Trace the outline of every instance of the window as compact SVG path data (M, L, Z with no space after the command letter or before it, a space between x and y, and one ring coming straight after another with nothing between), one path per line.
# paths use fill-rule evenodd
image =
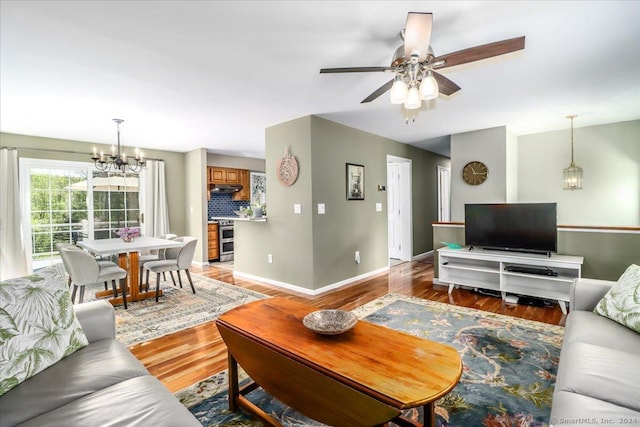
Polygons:
M59 261L56 244L73 242L84 239L98 239L116 237L115 231L124 226L135 227L139 226L138 178L137 174L104 173L96 171L92 164L80 162L70 162L20 158L21 186L24 190L23 197L23 211L30 220L24 222L26 240L31 240L31 254L34 270Z
M123 227L139 227L138 174L128 174L124 176L120 173L105 173L94 171L92 183L93 196L93 239L102 239L116 237L115 231ZM91 234L88 229L84 234L88 236Z

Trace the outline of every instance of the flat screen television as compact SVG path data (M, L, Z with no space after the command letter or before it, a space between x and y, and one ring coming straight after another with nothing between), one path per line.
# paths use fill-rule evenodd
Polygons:
M465 204L465 242L467 246L489 249L550 254L557 251L557 208L556 203L510 203L505 204Z

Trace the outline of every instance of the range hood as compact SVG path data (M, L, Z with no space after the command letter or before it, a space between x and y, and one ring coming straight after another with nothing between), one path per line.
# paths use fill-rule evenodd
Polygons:
M212 184L211 183L210 188L211 193L234 193L240 191L244 187L240 184Z

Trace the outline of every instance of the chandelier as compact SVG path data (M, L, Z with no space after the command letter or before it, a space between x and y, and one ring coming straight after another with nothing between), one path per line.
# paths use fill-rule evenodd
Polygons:
M567 116L567 118L571 120L571 158L570 165L563 170L563 190L577 190L582 189L583 169L574 163L573 152L573 119L578 116L574 115Z
M111 155L107 158L102 150L98 154L94 145L91 158L94 162L95 167L102 172L107 172L113 169L122 171L123 173L130 172L140 172L147 162L143 159L143 153L136 147L134 160L136 164L131 164L128 160L126 154L123 150L121 153L120 138L120 124L125 121L122 119L114 118L113 120L117 125L117 152L115 146L112 145L111 150Z

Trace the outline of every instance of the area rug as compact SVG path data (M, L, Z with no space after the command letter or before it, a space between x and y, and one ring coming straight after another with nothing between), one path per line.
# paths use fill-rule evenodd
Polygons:
M182 273L183 288L173 285L167 274L168 281L161 281L161 288L164 294L156 304L155 297L136 302L129 302L126 311L122 305L115 306L117 327L116 331L117 339L125 345L130 346L179 331L190 327L216 319L219 315L234 307L256 300L268 297L265 295L192 273L196 294L193 294L184 273ZM105 289L95 285L85 291L85 302L94 299L95 291ZM155 281L149 287L155 290Z
M428 339L448 344L456 348L463 359L464 367L461 381L448 395L436 402L436 425L443 427L468 426L503 427L509 426L528 427L547 426L553 389L564 329L561 327L429 301L392 294L389 294L353 311L361 319ZM175 394L205 426L261 426L244 413L231 413L228 409L226 372L222 372ZM300 414L277 401L260 388L246 396L286 426L291 427L323 425ZM422 421L422 410L409 410L405 415L414 420ZM246 374L240 376L246 381Z

